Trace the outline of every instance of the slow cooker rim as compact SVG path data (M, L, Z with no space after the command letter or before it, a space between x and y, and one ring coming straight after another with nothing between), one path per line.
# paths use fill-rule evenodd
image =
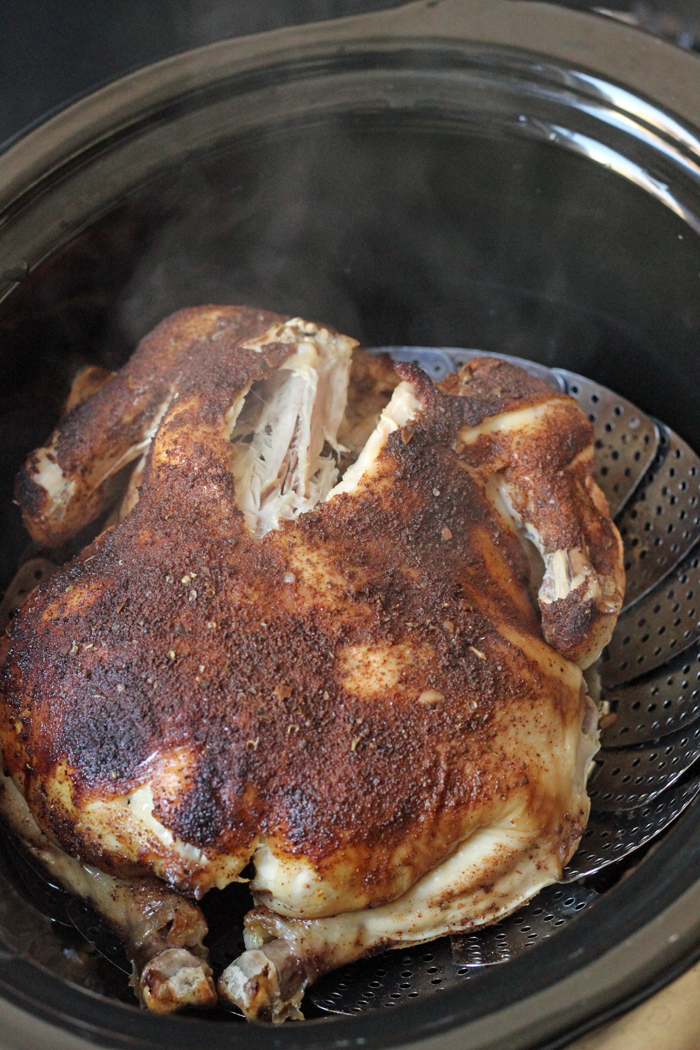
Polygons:
M634 89L700 128L700 100L689 84L697 73L699 60L696 55L633 27L598 14L566 9L536 0L481 0L477 5L465 0L415 0L401 7L226 39L184 52L131 72L70 102L39 125L4 145L0 151L0 212L37 181L53 174L61 156L59 167L90 143L129 124L135 116L184 92L189 92L253 69L309 54L338 50L362 42L367 46L391 39L414 43L439 41L497 45L544 55L588 69Z
M90 136L90 102L95 102L105 118L110 105L120 108L127 124L130 120L126 115L129 111L132 116L143 107L143 94L151 91L159 77L176 79L189 76L192 70L192 56L196 56L195 66L201 70L201 60L215 49L219 49L221 55L232 46L233 41L225 41L193 52L187 52L124 78L73 105L48 121L45 125L29 133L26 137L7 151L0 163L0 202L3 198L3 184L6 191L10 185L17 185L17 179L25 178L24 184L36 174L43 149L57 149L56 144L62 141L67 132L74 135L73 147L81 136L84 144ZM300 27L243 39L251 44L247 59L249 63L254 61L253 55L259 55L259 61L264 61L263 57L256 49L269 42L271 37L276 37L275 44L281 44L283 49L293 48L295 37L299 46L317 45L328 40L329 27L334 28L351 24L356 39L364 33L366 27L376 27L381 18L376 15L360 16L329 23L318 23L311 26ZM700 932L697 928L700 924L700 916L697 923L692 927L693 933L692 937L678 933L677 939L668 946L662 973L657 975L656 980L631 994L632 999L639 1000L665 983L693 961L693 951L698 952L700 946L694 943ZM433 4L430 0L387 12L381 12L378 16L392 16L382 21L382 30L387 32L386 21L400 24L399 15L405 14L412 33L415 32L416 20L424 23L432 17L430 12L439 7L461 12L465 11L465 5L449 0L442 4ZM624 25L612 27L597 16L582 15L578 12L564 12L568 15L576 15L576 20L584 18L587 30L594 21L598 30L602 25L606 34L613 30L615 34L621 31L623 39L631 41L633 34L635 46L641 39L645 41L644 48L652 47L656 56L659 52L658 48L661 43L653 38L648 38ZM696 889L696 896L689 889L687 896L676 901L655 918L662 923L680 922L689 899L696 902L695 912L700 915L700 890ZM420 1036L420 1031L416 1032L416 1026L411 1019L403 1026L397 1025L398 1014L392 1012L385 1015L384 1022L375 1014L372 1019L375 1026L381 1027L386 1026L395 1031L406 1026L410 1031L401 1032L384 1045L389 1045L400 1040L409 1041ZM10 984L1 976L3 991L11 1001L21 1002L39 1016L46 1015L56 1018L47 1004L40 1004L35 1001L31 1007L17 983ZM582 1031L614 1015L630 1004L630 997L623 997L620 1001L609 1007L607 1011L581 1021L577 1030ZM448 1021L453 1025L449 1031L439 1036L429 1037L432 1049L443 1041L447 1047L458 1031L464 1033L459 1017L454 1012ZM503 12L507 6L511 8L525 8L523 0L500 0L482 6L484 10ZM361 1037L354 1038L339 1034L345 1030L345 1021L334 1022L337 1038L330 1040L321 1040L324 1047L327 1043L362 1041ZM87 1026L75 1023L67 1026L77 1033L101 1039L97 1027L91 1024ZM448 1011L438 1009L442 1005L449 1004L451 998L465 994L460 990L440 994L433 998L440 1014ZM547 5L527 3L528 13L546 11L545 23L550 17L552 11L561 11ZM690 58L695 78L700 68L697 64L698 60L664 44L662 47L673 51L675 62L679 61L679 56ZM686 814L672 831L673 840L682 841L681 828L685 829L690 814ZM31 969L27 976L29 983L36 980L36 973L44 973L35 964L25 963ZM555 1040L550 1046L561 1044L561 1038L570 1039L573 1033L569 1028L565 1036L557 1035L553 1028L550 1033ZM522 51L522 41L518 39L517 46L499 39L480 42L502 44L506 46L516 46ZM317 1032L330 1031L328 1023L323 1021L317 1024L311 1023ZM347 1023L356 1030L362 1027L362 1019L351 1019ZM311 1041L308 1036L312 1028L305 1024L303 1031L308 1034L302 1040L307 1047ZM178 1020L166 1024L183 1025L191 1029L192 1021ZM645 76L642 92L647 95L650 90L650 79ZM3 181L1 169L12 169L11 177ZM585 64L588 68L595 67L592 56L587 54ZM411 1018L415 1017L415 1010L420 1004L405 1009L411 1013ZM429 1023L428 1028L434 1032L443 1026ZM660 862L658 857L650 857L646 863L653 866L654 861ZM128 1045L138 1045L132 1036L128 1036ZM690 955L686 954L689 941L694 942ZM101 1010L105 1008L104 1000L95 1000ZM49 178L56 171L55 167L44 173ZM694 111L696 119L700 114L700 110L696 103ZM239 66L244 59L238 54L235 60ZM644 969L649 960L644 960L637 969ZM499 1043L481 1043L485 1047L489 1045L495 1048ZM123 1013L123 1008L111 1005L109 1007ZM541 48L551 55L551 46ZM1 975L7 964L0 963ZM600 68L601 73L610 76L610 72ZM71 151L70 156L80 151L77 147ZM646 875L650 874L651 868L645 865ZM63 983L56 978L51 978L58 985ZM619 80L619 71L611 78ZM690 119L689 113L681 113L686 119ZM105 1037L109 1046L110 1037L108 1032ZM157 1044L148 1042L141 1045L150 1046ZM553 58L568 57L552 54ZM515 32L511 23L508 31ZM280 1037L286 1041L284 1034L279 1032ZM145 1018L146 1021L153 1022L153 1018ZM471 36L468 42L475 42ZM130 1016L140 1016L130 1012ZM514 1046L511 1040L507 1045ZM675 927L671 933L676 934Z

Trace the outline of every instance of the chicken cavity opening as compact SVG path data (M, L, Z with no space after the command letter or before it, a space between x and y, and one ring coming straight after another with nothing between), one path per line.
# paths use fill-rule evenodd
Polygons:
M343 448L337 437L345 412L351 355L355 341L343 336L335 336L316 326L296 319L287 324L296 328L295 337L303 336L296 352L270 377L252 385L231 429L232 450L230 468L235 480L235 498L251 533L259 539L285 519L295 519L324 499L335 483L338 475L337 460Z
M392 391L360 391L361 384L350 383L350 356L355 342L305 324L304 331L311 329L310 337L301 342L298 351L269 378L252 385L244 399L229 411L230 436L233 447L230 467L235 479L235 499L252 534L259 539L285 519L294 519L314 508L320 502L341 493L352 493L376 462L391 432L405 426L421 409L409 382L399 382Z

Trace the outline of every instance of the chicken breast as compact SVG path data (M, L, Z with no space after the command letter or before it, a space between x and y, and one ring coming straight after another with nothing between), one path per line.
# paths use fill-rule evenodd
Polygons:
M126 367L75 409L26 465L16 488L28 529L43 545L56 546L110 506L116 470L139 458L138 472L106 531L24 601L4 641L0 730L7 771L48 843L117 880L156 878L190 898L231 882L253 861L256 909L247 920L248 951L222 975L218 989L253 1018L278 1021L297 1014L305 986L325 971L370 952L497 920L560 876L588 821L586 770L596 747L595 715L579 669L595 660L611 634L625 589L620 539L592 477L592 429L574 401L500 359L478 358L437 387L418 368L373 359L328 327L239 307L205 307L176 313L144 340ZM534 549L545 559L538 600L532 600Z

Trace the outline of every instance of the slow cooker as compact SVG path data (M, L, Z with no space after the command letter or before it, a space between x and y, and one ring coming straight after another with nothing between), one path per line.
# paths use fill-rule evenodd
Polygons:
M226 41L186 53L125 77L71 106L21 139L0 158L0 512L3 534L0 567L4 587L29 550L12 496L12 478L27 452L42 442L57 419L73 373L85 362L118 368L157 320L183 305L242 302L326 321L370 346L476 348L530 360L569 377L586 379L665 425L677 447L700 450L700 353L700 58L631 27L602 17L523 0L421 0L403 7ZM661 835L596 878L596 901L527 951L484 967L474 981L428 981L420 994L397 993L393 1005L337 1013L318 1003L306 1021L271 1029L223 1015L160 1018L143 1013L124 993L125 977L103 960L85 967L85 943L50 893L3 842L0 869L0 1045L10 1047L249 1048L253 1050L409 1046L435 1050L518 1050L559 1047L648 997L700 958L700 805L691 793ZM698 619L689 606L677 648L697 667ZM688 767L676 787L690 784L695 772Z

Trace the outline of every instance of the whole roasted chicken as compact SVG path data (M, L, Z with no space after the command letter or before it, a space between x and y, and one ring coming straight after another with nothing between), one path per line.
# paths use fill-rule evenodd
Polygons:
M43 548L57 548L112 509L99 537L25 598L2 642L1 738L4 757L2 808L7 822L65 886L92 901L124 937L140 998L156 1012L229 999L253 1019L279 1021L299 1015L304 989L325 971L372 953L496 921L558 879L589 818L585 775L597 745L596 709L586 695L581 670L594 661L612 634L624 590L621 542L593 476L592 429L574 401L501 359L477 358L436 386L419 368L371 356L330 328L241 306L181 310L154 329L118 374L82 376L73 393L73 408L45 446L31 454L18 479L17 495L28 530ZM207 928L196 899L241 877L252 861L255 908L245 918L247 950L215 982L203 943Z

